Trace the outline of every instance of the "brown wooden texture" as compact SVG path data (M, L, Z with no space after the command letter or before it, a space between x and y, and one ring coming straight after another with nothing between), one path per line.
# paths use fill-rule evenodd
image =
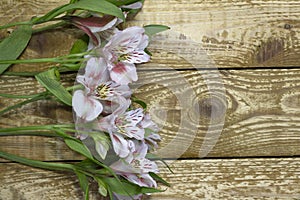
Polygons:
M193 40L202 44L204 48L213 59L219 67L274 66L299 66L299 33L300 5L299 1L274 1L268 0L248 1L230 0L226 1L204 0L195 0L191 1L183 0L156 0L154 1L146 1L145 6L141 14L137 16L132 24L146 25L147 24L163 24L170 25L172 30L182 34Z
M214 157L273 156L291 156L300 155L299 112L299 86L300 72L297 68L293 70L276 69L272 70L241 70L199 71L167 71L139 72L140 80L135 86L135 95L146 101L149 105L149 112L158 125L162 128L160 132L162 138L160 154L164 157L179 157L182 153L184 157L194 157L203 156L207 149L214 148L207 156ZM41 101L9 113L0 118L1 126L16 126L50 123L65 123L72 122L72 113L70 109L50 101ZM48 160L57 160L63 158L69 160L76 159L77 154L70 154L60 140L26 136L14 138L8 137L1 137L2 143L6 144L2 149L26 156L33 156ZM15 87L14 93L23 94L41 90L31 78L14 79L12 82L10 77L2 77L2 83L7 87L0 93L9 93L11 87ZM8 99L2 99L3 107L13 103ZM28 83L25 88L21 89L24 82ZM24 150L24 148L30 148L30 153ZM44 151L35 151L41 147Z
M224 1L208 0L146 0L143 9L133 21L127 22L126 26L134 25L163 24L170 26L171 30L154 38L149 48L153 54L151 62L138 67L140 80L135 86L135 95L149 103L149 112L162 129L160 133L163 139L158 153L163 157L189 159L171 162L175 175L162 168L162 174L173 186L162 194L153 195L152 199L300 199L300 144L299 110L300 48L300 1L265 0L249 1L228 0ZM55 173L26 167L1 160L0 169L0 199L14 200L19 199L82 199L82 194L76 179L72 174ZM79 160L80 156L69 150L61 140L52 138L22 136L0 137L0 149L34 159L50 161ZM70 108L48 101L39 101L0 117L0 128L8 127L72 122L72 113ZM67 54L73 42L80 33L67 29L38 34L33 37L22 58L33 58L50 57ZM36 15L41 15L55 7L69 2L56 0L1 0L0 5L0 25L10 22L27 20ZM32 94L44 90L31 78L23 78L0 76L0 93L21 94ZM37 65L14 65L9 71L42 71L52 64L39 64ZM0 98L0 109L18 102L15 100ZM74 75L63 76L66 85L73 85ZM0 31L0 40L14 30ZM91 199L100 199L94 189ZM204 156L212 159L198 159Z
M161 171L161 175L173 185L162 193L154 195L148 199L159 200L163 200L167 199L174 200L186 200L193 199L193 200L204 199L300 199L300 179L299 181L300 171L300 158L264 159L257 159L228 159L186 160L174 161L169 165L174 169L174 174L172 174L164 168ZM0 164L0 170L7 172L0 174L1 181L0 190L0 199L34 199L56 200L56 199L77 200L83 199L78 183L73 174L57 173L35 169L14 164ZM94 187L91 193L91 199L101 199L97 194Z

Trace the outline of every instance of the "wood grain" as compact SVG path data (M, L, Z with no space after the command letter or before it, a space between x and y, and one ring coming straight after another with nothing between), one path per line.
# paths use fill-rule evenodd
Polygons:
M147 0L142 11L133 21L127 22L126 26L154 24L164 24L170 26L171 30L152 39L149 49L153 55L150 63L139 66L140 81L135 86L135 94L149 104L149 112L161 128L160 133L163 139L158 153L163 157L174 158L193 158L188 160L169 161L175 175L162 168L161 173L172 185L165 193L154 195L151 199L300 199L300 124L300 94L299 90L300 66L300 4L298 0L227 0L223 1L207 0ZM21 199L83 199L79 184L74 175L50 172L27 167L1 160L0 167L0 199L10 200ZM77 160L82 158L69 150L61 140L52 138L21 136L23 137L0 137L0 150L35 159L51 161ZM67 123L72 122L72 113L70 108L48 101L39 101L0 117L0 128L30 125ZM81 33L68 29L63 29L35 35L21 58L25 59L57 56L67 54L72 44ZM41 15L57 6L69 2L65 0L1 0L0 5L0 25L11 22L28 20L35 15ZM0 77L0 93L23 94L31 94L44 91L32 78ZM41 71L53 65L50 64L14 65L10 71ZM18 102L15 100L0 98L0 109ZM73 85L74 75L63 77L66 85ZM0 40L9 35L12 29L0 31ZM92 188L92 199L101 199L96 192L97 188ZM278 67L292 67L296 69L273 69ZM292 158L280 158L280 156L299 156ZM212 159L198 159L205 156ZM227 70L240 68L244 70ZM210 69L199 71L195 69ZM265 156L277 158L262 158ZM250 71L249 67L256 68Z
M155 0L155 4L150 0L145 2L142 12L138 14L134 20L127 22L126 26L134 25L163 24L170 26L172 30L167 33L168 36L176 36L173 42L169 41L165 42L156 39L152 48L150 48L155 56L154 62L141 66L146 69L160 69L164 67L164 63L173 64L172 68L191 68L204 67L208 59L214 62L217 68L242 68L251 66L264 67L300 66L299 58L300 52L300 5L298 1L266 0L251 1L245 0L241 1L237 0L216 1L212 0L193 0L193 4L186 0ZM45 1L5 0L0 3L1 14L0 15L0 24L14 21L27 20L36 15L40 15L57 6L68 2L66 1L51 0ZM67 53L74 40L70 34L62 32L52 32L54 33L40 34L33 38L30 46L23 56L25 58L62 55ZM192 51L193 48L201 49L201 58L196 66L191 65L188 61L184 64L183 60L187 60L187 56L199 56L199 52ZM174 55L174 51L170 51L170 49L176 50L181 49L181 55ZM0 34L0 39L8 34L2 31ZM20 70L20 66L15 66L15 70ZM41 64L40 69L44 69ZM189 46L192 42L193 47Z
M186 0L156 0L154 4L153 1L146 1L142 12L136 17L134 21L129 23L141 25L150 24L164 24L169 25L174 32L178 32L196 42L200 43L203 49L207 50L207 54L215 61L218 67L235 67L258 66L299 66L299 32L300 6L299 1L275 1L267 0L249 1L245 0L241 1L237 0L216 1L212 0L195 0L191 3Z
M195 200L202 199L300 199L300 158L258 159L254 158L252 159L221 159L189 160L171 161L170 166L174 171L174 175L161 166L161 175L173 185L161 194L156 194L148 199L158 200L191 199ZM21 199L27 200L32 199L43 199L47 200L62 199L78 200L83 198L77 181L75 175L51 172L27 167L16 164L0 164L0 176L1 180L0 191L0 199L10 200ZM93 188L91 194L93 199L100 199L96 192L96 188Z
M161 147L159 154L163 157L200 157L204 156L215 157L272 156L291 156L300 155L300 130L299 87L300 69L291 70L279 69L275 70L227 70L213 71L209 70L195 71L155 71L139 72L140 81L132 86L135 90L135 95L149 103L149 111L152 117L161 128L160 133L162 137ZM72 114L69 108L48 102L37 102L12 112L0 118L1 127L41 124L72 122ZM58 160L62 158L71 160L76 159L76 155L65 154L65 146L58 141L50 139L51 146L47 144L48 139L25 137L19 140L9 139L1 136L1 145L1 149L26 156L33 155L48 160ZM4 86L2 93L10 92L9 87L17 86L13 92L22 94L41 90L30 78L12 79L8 77L3 77L2 82ZM38 140L45 144L44 149L36 153ZM0 102L5 106L9 105L10 101L1 98ZM24 83L26 83L26 89L19 90ZM29 152L24 151L25 145ZM71 75L69 81L73 80Z

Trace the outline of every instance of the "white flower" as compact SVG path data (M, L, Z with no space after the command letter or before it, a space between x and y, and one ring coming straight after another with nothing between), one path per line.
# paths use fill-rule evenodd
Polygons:
M134 63L141 63L149 61L150 57L144 50L148 44L148 36L144 34L144 29L139 27L130 27L113 35L109 41L102 50L104 56L108 64L108 67L110 74L111 79L117 83L122 84L127 84L137 80L138 79Z

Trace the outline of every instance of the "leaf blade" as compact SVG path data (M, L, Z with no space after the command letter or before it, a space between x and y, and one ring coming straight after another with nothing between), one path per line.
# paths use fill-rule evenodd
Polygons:
M89 184L87 176L83 173L78 171L79 170L75 170L75 174L77 175L81 189L84 191L85 200L88 200L89 198Z
M67 105L72 106L72 95L62 86L60 82L56 80L56 73L55 69L50 69L50 70L37 74L35 77L40 84L42 85L56 97L61 101Z
M75 10L84 10L101 13L118 17L119 18L125 20L124 16L122 12L118 7L111 3L107 1L103 0L80 0L80 1L73 3L64 5L57 8L51 11L45 15L41 17L37 18L32 22L37 23L41 23L47 21L48 21L65 12Z
M143 27L145 30L145 34L146 34L150 37L151 37L156 34L170 29L170 27L163 25L159 25L153 24L151 25L147 25Z
M90 159L93 160L93 156L92 155L86 146L84 145L80 142L73 139L67 139L67 138L64 140L68 147L73 150Z
M11 35L3 40L0 44L0 52L1 52L0 56L0 60L13 60L18 58L27 46L31 38L32 34L32 26L30 25L23 25L14 31L13 31ZM12 64L0 64L0 76L8 67Z

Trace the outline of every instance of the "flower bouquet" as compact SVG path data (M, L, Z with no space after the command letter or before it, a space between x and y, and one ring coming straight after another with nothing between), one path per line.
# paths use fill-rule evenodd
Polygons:
M0 135L4 136L15 135L35 135L51 137L60 137L70 149L79 153L86 158L82 161L74 164L66 163L51 163L24 158L19 156L0 151L0 157L27 165L50 170L69 171L74 172L77 176L81 187L85 195L85 199L89 199L89 185L93 183L98 184L99 193L112 199L142 199L143 195L163 191L157 188L157 181L169 187L169 184L158 175L157 161L162 160L150 152L156 149L160 140L157 125L152 121L145 102L135 97L129 85L138 80L136 65L150 61L151 54L147 49L151 37L155 34L168 29L168 27L161 25L149 25L142 27L135 26L124 28L124 22L134 16L142 7L143 0L72 0L67 4L56 8L41 17L33 17L30 21L13 23L1 26L0 29L16 27L14 31L0 43L0 75L27 76L33 76L45 88L44 92L32 95L0 94L4 98L20 98L26 100L0 110L0 115L6 114L12 110L32 102L45 99L57 101L73 108L74 124L61 124L19 127L9 127L0 129ZM52 58L44 58L25 60L18 59L35 33L58 28L77 28L84 33L73 45L69 55ZM7 70L12 64L25 63L45 63L54 63L53 67L41 72L11 72ZM74 86L68 87L63 87L61 73L77 73Z

